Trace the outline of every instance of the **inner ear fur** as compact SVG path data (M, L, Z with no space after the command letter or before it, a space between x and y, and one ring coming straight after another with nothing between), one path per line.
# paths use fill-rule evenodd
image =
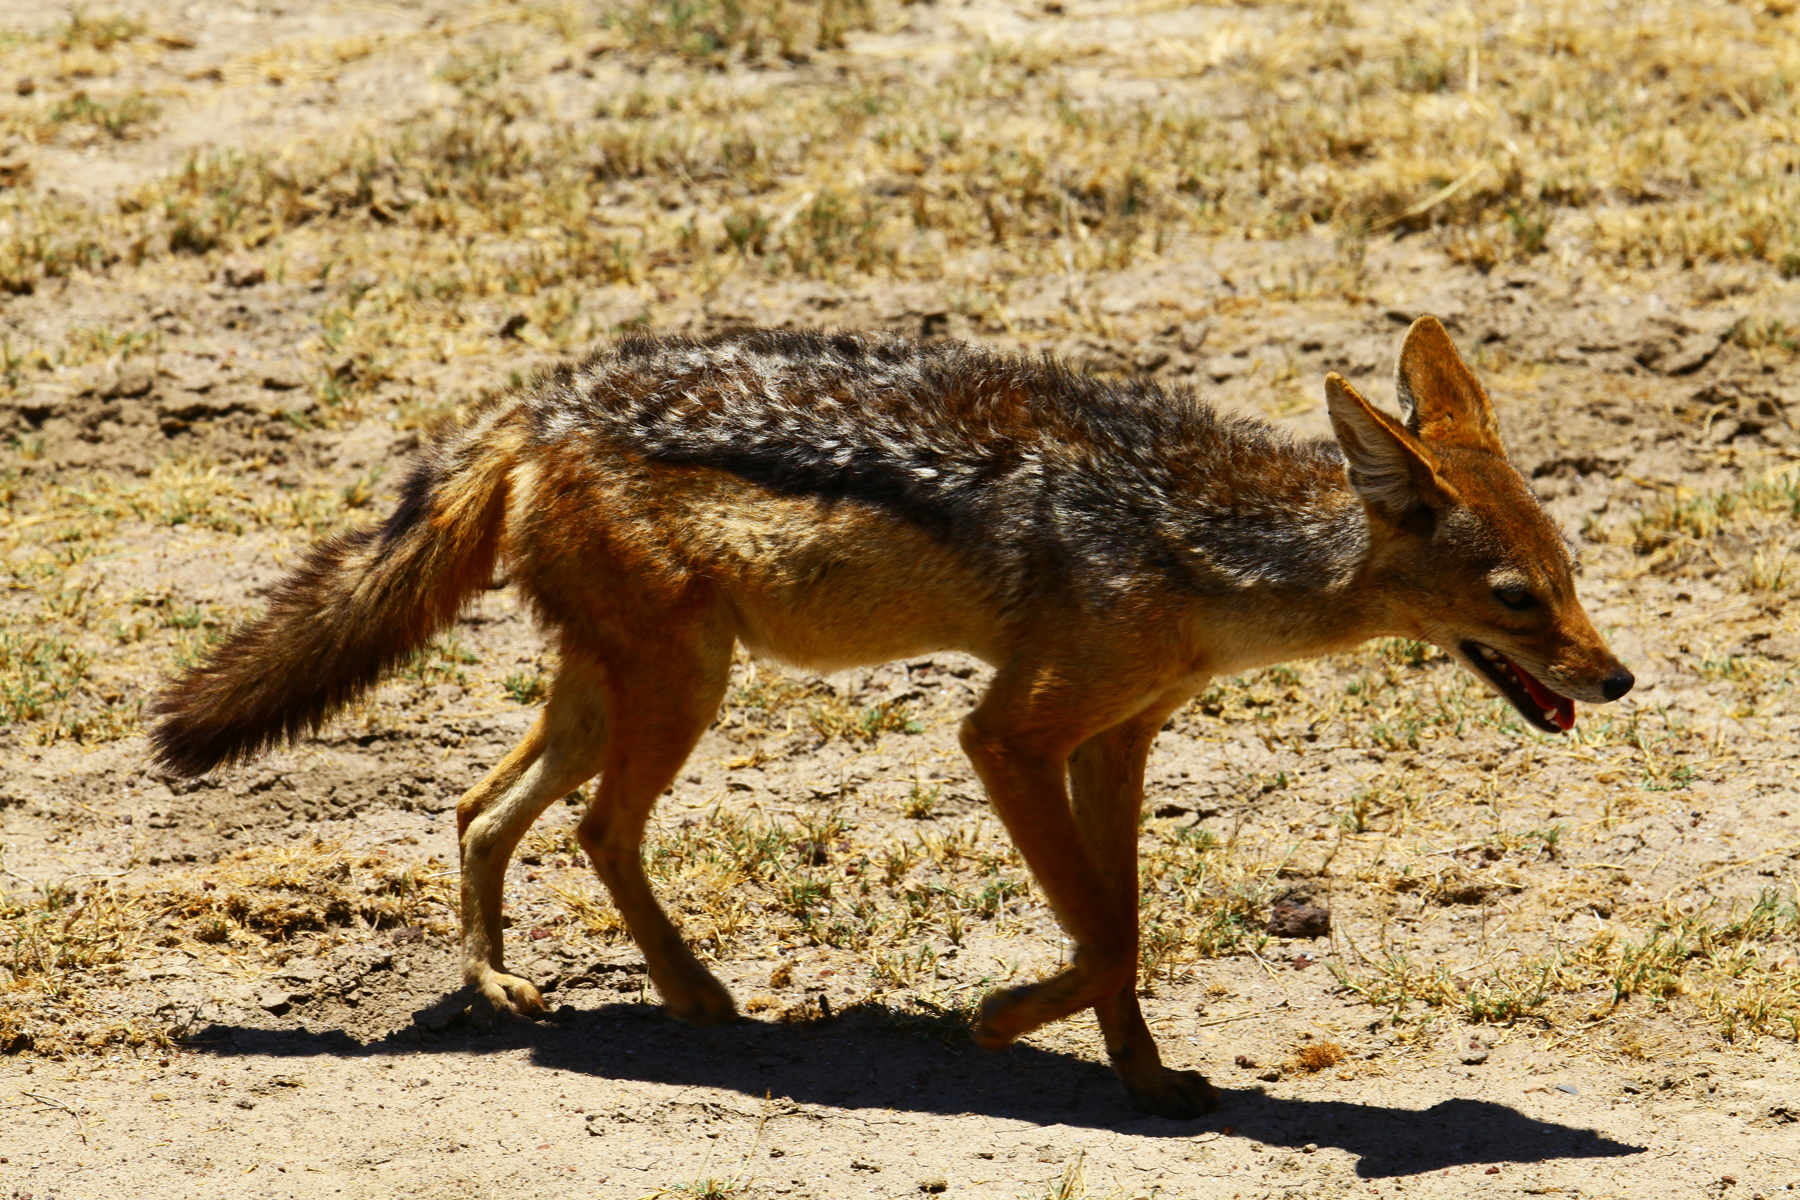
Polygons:
M1441 476L1435 456L1406 427L1368 402L1342 377L1333 372L1326 377L1327 406L1336 439L1344 454L1351 485L1373 510L1394 524L1409 526L1431 520L1431 514L1457 500L1455 491Z
M1402 345L1396 370L1396 390L1408 430L1424 443L1457 446L1505 454L1493 409L1483 387L1463 361L1443 326L1434 316L1422 316L1413 322Z

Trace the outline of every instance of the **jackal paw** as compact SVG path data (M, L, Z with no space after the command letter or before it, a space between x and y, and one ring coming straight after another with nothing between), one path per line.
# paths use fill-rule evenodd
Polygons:
M470 980L477 990L477 997L471 1005L471 1013L478 1024L489 1026L501 1015L536 1017L547 1011L544 1001L536 986L526 979L486 968Z
M971 1029L971 1039L983 1050L1000 1050L1043 1022L1032 1019L1031 1007L1036 988L1033 984L993 991L981 1002L976 1020Z
M658 987L663 995L665 1013L685 1023L697 1025L709 1025L727 1023L736 1019L738 1015L733 997L728 989L708 972L701 970L698 977L684 978L678 986Z
M1221 1104L1217 1092L1199 1072L1159 1067L1146 1079L1124 1080L1129 1101L1133 1110L1172 1119L1193 1119L1215 1109Z

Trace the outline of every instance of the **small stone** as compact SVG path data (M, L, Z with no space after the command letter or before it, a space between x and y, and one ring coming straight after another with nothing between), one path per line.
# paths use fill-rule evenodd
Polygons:
M1478 1037L1472 1037L1460 1057L1462 1063L1466 1065L1478 1065L1486 1063L1489 1059L1491 1050L1490 1046L1482 1039Z
M1683 375L1692 374L1709 361L1724 342L1724 334L1703 332L1682 338L1674 351L1663 356L1652 364L1654 369L1668 375Z
M260 262L245 258L236 258L227 261L221 268L220 279L228 286L234 288L245 288L262 284L267 280L266 269Z
M168 1102L172 1100L171 1094L164 1092L153 1092L150 1098L153 1102Z
M1557 1084L1555 1089L1570 1095L1579 1095L1579 1090L1574 1085L1566 1084Z
M34 173L32 163L24 146L16 142L0 144L0 188L23 187L31 182ZM21 281L21 286L30 286Z
M137 398L150 394L154 387L154 380L150 371L143 367L134 365L123 368L115 379L108 382L99 389L99 395L104 399Z
M237 1108L248 1110L256 1108L256 1102L248 1098L241 1098L234 1102Z
M1281 1071L1277 1068L1271 1067L1260 1072L1257 1077L1259 1080L1267 1082L1278 1082L1281 1078Z
M1330 915L1327 909L1289 901L1281 901L1272 906L1265 929L1272 936L1295 938L1313 938L1327 935L1330 930Z
M948 1186L947 1179L939 1174L921 1178L917 1181L919 1190L926 1193L935 1194L945 1192Z
M1313 1154L1317 1152L1318 1148L1317 1143L1308 1143L1302 1147L1302 1154Z
M35 93L37 86L35 80L29 76L19 76L15 83L15 93L22 97L29 96Z

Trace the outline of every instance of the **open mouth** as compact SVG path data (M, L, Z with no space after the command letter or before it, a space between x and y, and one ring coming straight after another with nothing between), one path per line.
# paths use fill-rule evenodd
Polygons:
M1490 647L1466 640L1461 646L1466 660L1490 681L1527 721L1544 732L1557 733L1569 731L1575 724L1574 701L1553 691L1509 659Z

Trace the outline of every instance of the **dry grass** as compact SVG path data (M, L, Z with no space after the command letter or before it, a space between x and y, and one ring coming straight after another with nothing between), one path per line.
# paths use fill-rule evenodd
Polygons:
M127 961L144 946L145 936L139 913L130 905L130 898L109 884L99 883L80 889L65 885L42 886L26 896L9 896L0 908L0 928L6 951L1 980L8 990L29 990L53 997L67 991L69 973Z
M320 953L350 936L404 928L443 937L454 926L454 879L440 864L404 862L383 852L355 854L334 843L317 842L294 848L256 848L138 885L112 880L43 884L0 901L0 1051L57 1057L118 1046L168 1045L182 1036L192 1015L159 1009L154 1018L124 1015L106 993L133 966L173 952L217 974L252 980L268 960Z
M870 28L872 15L870 0L705 0L634 0L604 14L603 25L618 35L620 45L639 51L672 51L696 63L721 64L730 59L804 61L812 51L843 48L848 31Z
M660 896L681 918L687 940L706 958L727 959L750 948L831 949L861 960L873 978L891 988L928 987L940 957L955 953L972 928L996 935L1018 930L1022 915L1035 924L1045 916L1042 903L1013 846L999 829L959 828L947 836L867 837L834 808L808 814L792 824L757 819L721 807L647 839L643 859ZM575 874L550 886L565 915L589 935L616 941L628 935L612 906L596 898L592 878L569 830L536 831L527 838L528 861L545 861Z
M751 663L744 679L729 699L722 728L731 740L744 745L774 736L811 738L816 744L836 738L873 744L887 733L923 733L924 725L912 714L905 702L883 701L863 706L846 700L834 686L822 680L788 676L773 667Z
M1800 1041L1800 968L1792 952L1799 929L1793 891L1769 888L1741 915L1736 904L1720 915L1715 904L1692 912L1665 907L1637 940L1614 930L1543 955L1502 955L1509 961L1479 973L1416 965L1403 953L1390 953L1364 973L1334 966L1343 985L1375 1006L1390 1008L1395 1026L1411 1025L1415 1034L1443 1012L1469 1023L1510 1025L1527 1020L1574 1033L1611 1018L1632 998L1713 1026L1726 1044L1768 1036Z
M444 919L455 914L453 873L434 862L423 864L401 862L382 851L354 855L335 843L316 842L296 848L257 848L238 852L207 868L178 873L141 893L160 946L176 946L194 942L251 949L288 941L303 933L419 927L442 935L452 927Z
M236 614L179 602L169 593L114 586L103 564L124 541L150 530L202 530L231 537L256 532L307 539L335 526L368 501L366 492L314 486L284 491L250 484L245 478L263 466L257 459L226 466L201 459L179 458L164 461L143 479L96 471L59 473L39 479L0 479L0 550L15 602L0 607L0 721L21 727L38 743L112 741L138 730L143 674L192 661Z
M1637 517L1632 530L1635 550L1647 557L1642 568L1682 577L1709 578L1723 570L1736 577L1745 592L1783 594L1800 582L1800 471L1788 467L1752 475L1729 489L1702 493L1680 487L1652 503Z
M1309 1074L1313 1074L1336 1066L1345 1060L1346 1052L1342 1046L1336 1042L1327 1040L1307 1041L1297 1048L1290 1061L1292 1069Z
M1754 6L1625 6L1592 21L1517 4L1426 22L1355 5L1281 5L1219 14L1201 34L1071 37L977 43L931 70L894 70L883 58L839 51L847 32L885 20L858 0L651 3L599 10L519 11L447 31L430 49L455 100L359 136L283 152L206 154L136 190L112 213L18 188L0 194L0 217L13 231L0 258L0 286L26 292L46 278L144 263L210 273L224 254L258 251L274 279L315 279L330 286L318 355L357 364L354 382L328 390L339 403L378 387L399 360L444 353L444 342L505 308L526 319L521 334L558 350L583 346L607 329L582 303L607 282L704 295L727 276L944 277L1000 320L1011 284L1050 272L1118 269L1188 236L1282 238L1317 229L1331 232L1342 253L1327 275L1267 284L1280 293L1356 291L1368 240L1428 230L1452 255L1483 267L1544 255L1589 266L1753 262L1790 277L1800 271L1794 90L1800 59L1789 16ZM581 112L563 110L529 85L543 58L573 51L605 65L657 62L668 69ZM151 99L82 97L43 114L43 128L93 127L118 137L154 118ZM1096 57L1163 90L1154 103L1090 96L1070 86L1071 72ZM56 35L73 52L119 54L147 40L140 25L99 17L83 20L120 36ZM761 84L720 63L793 61L824 49L834 70ZM339 46L335 57L421 52L416 44ZM19 39L9 53L23 63L42 43ZM1242 110L1239 95L1275 98Z

